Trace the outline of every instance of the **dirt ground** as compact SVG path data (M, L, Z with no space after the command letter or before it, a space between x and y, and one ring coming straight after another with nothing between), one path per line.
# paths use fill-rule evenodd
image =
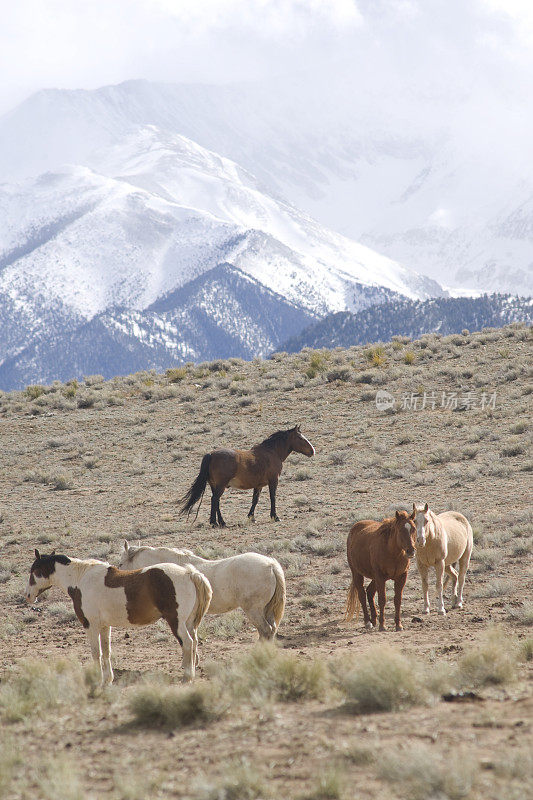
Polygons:
M70 611L70 601L54 588L29 609L22 598L35 547L77 557L97 557L117 564L123 539L155 545L185 546L211 558L255 549L278 558L286 570L288 598L277 645L301 656L331 662L349 654L355 658L383 642L427 665L428 673L443 662L453 663L492 626L499 625L516 642L525 642L531 622L531 461L528 453L531 391L529 331L516 327L476 334L391 343L377 353L364 349L306 352L262 362L232 361L191 368L175 381L149 372L105 383L94 376L84 383L0 396L0 690L9 680L17 661L30 657L46 660L67 656L86 664L91 660L84 632ZM216 722L170 731L132 727L128 700L141 674L163 673L179 681L182 660L171 634L161 623L137 630L113 630L112 650L117 685L79 708L69 705L1 727L27 765L42 765L58 759L77 774L78 785L52 790L20 766L2 788L6 797L200 797L201 781L217 780L233 764L245 763L263 779L272 798L409 797L409 790L379 776L381 753L410 754L421 744L455 763L468 760L474 773L471 789L442 797L523 798L532 784L523 756L532 745L531 661L518 664L516 682L478 690L478 701L415 706L404 711L357 715L346 713L338 699L238 706ZM424 618L417 564L412 564L403 599L404 632L394 632L391 586L386 612L387 632L364 632L361 622L345 624L342 619L350 578L344 550L348 529L358 518L380 518L415 501L427 501L435 512L457 508L471 520L476 540L466 584L464 611L452 610L443 618L435 613L435 589L431 583L432 613ZM209 498L205 497L196 522L178 515L178 501L197 474L203 454L218 446L248 447L277 430L298 423L317 450L312 460L293 453L286 462L278 490L279 523L270 523L267 492L261 495L254 525L245 521L252 496L232 489L223 495L221 506L228 528L208 527ZM255 630L236 612L226 624L223 617L203 623L201 662L230 662L255 644ZM330 769L340 775L341 789L317 794L317 780ZM441 408L442 396L456 391L460 404L470 390L474 408ZM379 388L391 393L397 404L388 413L376 409L375 394ZM362 746L374 756L367 761L349 755ZM211 796L234 798L260 796L242 793ZM437 797L436 790L422 789L417 796Z

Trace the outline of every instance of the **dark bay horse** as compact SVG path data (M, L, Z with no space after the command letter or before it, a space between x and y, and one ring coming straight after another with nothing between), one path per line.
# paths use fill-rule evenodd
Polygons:
M348 562L352 572L352 580L348 595L345 618L349 620L359 613L359 603L363 609L365 627L370 630L376 626L377 615L373 597L377 590L379 606L379 630L385 630L384 611L386 600L386 592L385 585L387 580L394 580L395 592L394 601L396 630L402 630L400 612L403 589L406 581L411 558L415 553L416 527L413 513L410 517L406 511L397 511L395 517L381 521L365 520L355 523L348 534L347 551ZM364 581L365 577L370 579L365 596ZM367 596L370 609L370 615L367 606Z
M315 453L314 447L300 432L300 426L276 432L260 443L247 450L217 449L203 457L199 474L182 500L181 513L189 512L197 501L201 500L208 482L212 491L210 521L211 526L225 526L220 509L220 498L227 487L245 490L253 489L252 503L248 516L252 521L261 490L268 484L271 504L270 516L272 520L279 521L276 511L276 490L283 463L291 452L298 452L310 457Z

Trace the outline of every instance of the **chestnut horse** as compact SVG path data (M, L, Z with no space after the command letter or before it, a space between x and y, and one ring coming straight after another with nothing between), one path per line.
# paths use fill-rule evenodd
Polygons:
M377 590L379 605L379 630L385 630L384 611L386 600L386 592L385 585L387 580L394 580L395 592L394 601L396 630L402 630L400 612L403 589L406 581L411 558L415 553L416 527L413 515L409 516L406 511L396 511L396 516L382 521L366 520L355 523L348 534L347 551L348 562L352 572L352 580L347 599L345 619L349 620L358 615L360 604L363 609L365 627L370 630L375 627L377 618L374 596ZM370 579L365 596L364 581L365 577ZM370 615L367 606L367 596L370 609Z
M276 490L283 463L291 452L298 452L310 457L315 453L314 447L300 432L298 425L293 428L275 433L249 450L217 449L203 457L199 474L182 500L181 514L190 511L197 501L201 500L208 482L212 491L210 521L211 526L225 526L220 509L220 498L227 487L245 490L253 489L252 505L247 517L253 521L255 510L262 488L269 487L271 505L270 516L272 520L279 521L276 511Z

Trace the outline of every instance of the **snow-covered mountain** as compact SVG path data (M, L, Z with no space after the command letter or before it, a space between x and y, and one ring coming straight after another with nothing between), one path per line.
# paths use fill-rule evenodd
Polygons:
M55 169L66 161L100 170L101 149L121 147L125 137L144 126L153 125L160 131L178 134L236 162L256 176L271 197L283 196L326 226L371 247L407 267L430 276L456 290L532 292L533 165L509 152L500 159L488 132L486 141L455 141L452 131L431 130L411 117L408 106L392 119L375 107L375 99L361 86L351 87L347 76L340 75L338 81L317 89L313 96L297 78L292 81L227 86L178 85L133 81L92 91L45 91L37 93L0 121L0 175L10 180ZM464 96L458 92L453 112L458 119L464 114Z
M442 294L440 285L328 229L284 201L267 193L252 174L233 162L180 135L149 126L138 126L122 136L120 142L97 147L86 160L92 165L65 166L22 181L0 185L0 317L3 323L0 338L0 386L9 387L31 380L48 380L54 367L57 375L80 374L90 338L107 336L107 356L95 370L107 374L125 360L117 354L127 348L153 365L166 366L176 360L204 359L230 353L251 355L265 353L312 320L338 309L356 310L393 296L424 297ZM194 304L178 293L189 286L190 292L205 275L208 298L196 292ZM216 267L234 267L225 273L223 291L215 292ZM165 301L165 320L156 316ZM198 308L207 311L200 322L196 317ZM146 360L146 346L154 350ZM117 351L110 354L110 340Z

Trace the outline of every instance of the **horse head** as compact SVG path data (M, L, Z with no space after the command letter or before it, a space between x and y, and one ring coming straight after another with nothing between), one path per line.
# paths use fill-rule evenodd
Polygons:
M313 446L306 437L301 434L299 425L297 425L288 432L288 441L292 451L301 453L306 456L310 457L315 454L315 450Z
M38 596L52 586L52 582L51 575L55 572L56 566L56 562L63 563L69 563L71 560L64 556L56 556L55 550L49 555L41 555L37 549L34 550L35 559L30 570L29 580L26 588L25 597L26 601L31 604L35 601Z
M430 527L429 507L427 502L424 506L413 503L413 516L415 520L417 538L416 541L418 547L424 547L426 543L428 531Z
M396 541L401 550L403 550L408 558L412 558L415 552L416 528L413 515L409 515L407 511L396 511L394 523L396 534Z

